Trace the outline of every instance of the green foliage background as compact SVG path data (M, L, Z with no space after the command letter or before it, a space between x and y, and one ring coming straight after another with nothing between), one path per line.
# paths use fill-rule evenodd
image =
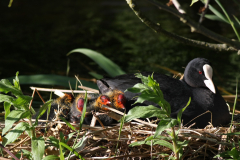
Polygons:
M14 76L17 70L22 75L47 74L66 75L67 65L68 58L70 59L70 69L69 76L72 77L77 74L81 77L90 78L89 71L94 71L100 74L107 74L100 67L89 58L80 54L73 54L67 57L66 54L70 51L77 48L88 48L103 54L121 67L123 71L127 72L148 71L155 71L170 75L172 74L155 66L155 64L163 66L182 72L188 61L196 57L204 57L209 59L213 62L215 83L219 86L234 94L235 90L235 77L240 75L240 69L239 56L235 53L217 52L184 45L162 36L155 33L139 20L128 6L125 0L117 0L113 1L109 0L70 1L24 1L14 1L11 8L7 8L9 1L1 1L0 4L1 15L0 32L1 37L0 42L0 79ZM158 9L145 1L140 1L141 10L149 17L167 30L187 37L209 42L208 39L196 33L191 33L190 28L186 26L175 17ZM202 24L208 28L229 38L236 38L232 30L230 25L215 21L206 20ZM203 5L199 2L190 7L190 2L182 2L183 7L191 17L197 21L199 20L198 9ZM231 0L231 2L220 1L224 6L230 15L233 14L239 18L240 17L239 6Z

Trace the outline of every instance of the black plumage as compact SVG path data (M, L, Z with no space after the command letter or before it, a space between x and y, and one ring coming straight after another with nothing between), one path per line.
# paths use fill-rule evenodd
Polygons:
M153 74L153 78L158 82L163 93L165 100L169 102L171 106L171 117L176 118L178 111L184 107L185 107L190 97L191 97L191 103L183 113L182 116L183 124L189 125L193 123L197 123L193 127L199 128L203 128L212 121L213 126L219 126L224 125L229 123L230 115L226 103L220 94L218 90L214 85L212 81L212 70L211 63L207 59L203 58L196 58L189 62L185 69L184 76L182 80L175 79L168 76L157 73ZM112 78L104 78L97 81L97 83L101 93L104 94L110 90L120 90L123 92L127 89L133 87L137 83L141 83L141 79L136 78L134 74L125 74L127 75L122 75ZM128 91L124 93L127 101L125 106L127 111L137 105L131 105L137 100L132 98L140 94L132 93ZM152 104L158 107L160 107L151 102L145 101L142 105L147 105ZM147 76L152 74L151 72L143 72L142 75ZM209 111L212 113L207 113L193 120L196 117L207 111Z

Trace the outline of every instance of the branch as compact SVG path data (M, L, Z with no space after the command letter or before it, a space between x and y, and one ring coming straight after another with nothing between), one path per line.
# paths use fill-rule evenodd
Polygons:
M233 41L218 34L213 32L205 27L200 25L189 18L188 19L185 15L181 14L175 10L159 2L157 2L154 0L146 0L148 1L156 6L160 9L164 10L180 18L181 21L186 24L190 26L192 32L196 32L202 34L211 39L215 40L215 41L223 43L233 47L234 48L238 50L240 50L240 43L237 41Z
M169 32L165 30L158 24L158 25L154 23L147 18L142 14L138 8L135 0L126 0L131 9L132 9L141 21L143 22L154 31L157 33L162 34L170 38L182 43L186 44L203 48L207 49L211 49L217 51L236 51L240 50L240 43L239 43L232 41L230 46L234 46L232 47L230 47L225 44L214 44L195 40L186 38ZM180 15L183 16L179 18L181 18L184 17L183 20L186 21L187 21L185 17L185 16L169 7L163 5L165 9L164 10L168 9L169 10L176 15ZM150 2L155 4L156 3L151 0L147 0L150 1ZM196 23L197 28L199 28L199 27ZM190 22L184 22L187 24ZM227 38L223 37L221 38L225 39ZM235 44L237 45L232 45L232 43ZM157 3L159 8L160 8L158 3ZM203 27L199 26L202 28L205 28ZM199 31L197 30L195 29L195 31ZM210 30L207 31L211 32ZM205 30L207 30L206 27ZM228 39L227 39L227 40L231 41Z

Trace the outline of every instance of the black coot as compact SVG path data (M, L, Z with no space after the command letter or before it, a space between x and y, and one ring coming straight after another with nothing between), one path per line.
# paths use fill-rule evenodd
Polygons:
M191 96L191 103L183 113L182 118L184 124L189 125L193 123L197 123L192 127L197 128L203 128L212 121L213 126L219 126L224 125L229 123L230 119L230 115L226 103L220 94L218 90L214 85L212 81L212 76L213 72L210 61L204 58L196 58L189 62L185 69L184 76L182 80L178 80L165 75L154 73L153 77L160 85L160 89L162 90L165 100L170 103L172 112L171 117L176 118L178 111L186 105ZM101 93L103 94L112 90L118 89L124 92L127 89L134 86L137 83L141 83L141 79L136 78L134 74L125 74L127 75L122 75L112 78L104 78L97 81L97 84ZM136 101L132 98L139 94L129 92L125 92L125 96L127 101L125 106L127 111L137 105L131 105ZM142 75L147 76L153 74L150 72L143 72ZM203 115L199 117L192 121L191 120L209 110L210 112ZM145 105L154 104L151 102L147 102L147 101L142 104ZM155 106L160 107L155 104Z

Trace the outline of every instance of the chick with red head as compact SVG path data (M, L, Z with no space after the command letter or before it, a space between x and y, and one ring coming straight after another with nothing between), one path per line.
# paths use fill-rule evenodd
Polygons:
M84 124L90 124L91 122L92 116L91 112L94 111L105 110L105 111L109 110L103 107L105 106L103 105L111 107L111 102L109 97L105 95L92 94L88 94L87 97L88 100L86 108L87 115L85 115ZM78 123L79 122L82 115L82 113L84 105L84 99L85 95L83 94L79 94L75 99L71 108L71 112L70 121L74 123ZM104 114L103 115L99 115L98 117L104 125L108 125L112 123L113 121L114 120L110 117Z

